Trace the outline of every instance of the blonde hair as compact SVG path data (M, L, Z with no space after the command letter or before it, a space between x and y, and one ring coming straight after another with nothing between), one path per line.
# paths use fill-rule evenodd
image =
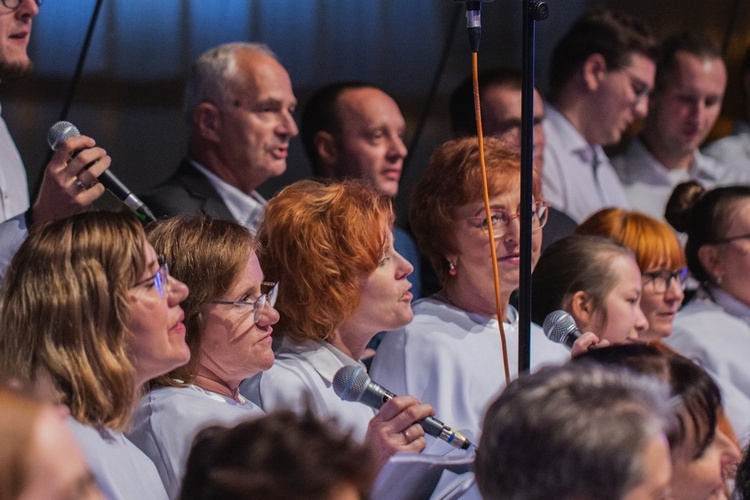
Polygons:
M68 406L74 418L84 424L121 430L126 429L137 397L134 368L128 351L130 288L145 270L144 248L145 238L139 221L132 213L90 212L35 226L13 259L3 285L0 306L0 371L26 381L46 376L52 381L55 401Z
M260 258L261 266L269 280L279 281L279 295L276 307L281 317L277 331L297 341L308 339L327 340L335 329L356 309L360 301L360 277L374 271L382 258L386 241L386 232L392 228L394 218L390 198L379 194L365 182L358 180L349 180L328 185L312 181L303 181L292 184L275 196L267 205L265 218L258 235L262 249Z

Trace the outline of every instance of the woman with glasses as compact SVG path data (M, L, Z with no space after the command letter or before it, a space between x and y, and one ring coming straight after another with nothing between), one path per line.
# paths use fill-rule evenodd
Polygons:
M672 347L685 356L697 358L709 372L717 376L724 392L731 390L730 384L750 399L750 365L747 360L750 349L750 187L744 185L721 187L706 191L688 183L677 186L669 203L668 220L676 230L687 232L686 255L688 267L693 275L701 284L695 298L679 311L675 320L674 333L665 340ZM748 428L747 415L744 415L745 425L736 427L741 443L746 441L743 430ZM732 410L728 406L726 415L735 423Z
M329 185L311 181L301 181L287 187L270 200L258 236L261 243L261 265L268 278L280 283L277 306L281 317L276 332L282 337L273 367L244 382L241 387L242 394L258 404L267 412L282 408L301 413L309 410L320 419L335 418L338 424L358 441L369 443L374 449L379 469L394 452L420 452L425 446L424 430L417 422L433 413L431 407L409 396L400 396L387 401L378 412L359 402L341 400L332 385L335 374L344 366L362 366L359 361L368 343L377 332L401 327L412 319L410 283L406 279L413 267L394 250L392 231L394 216L389 197L379 194L363 181L352 180Z
M272 325L278 321L279 315L273 307L277 291L277 284L266 282L256 254L258 246L250 231L234 221L214 220L205 216L195 217L181 216L151 224L146 235L157 251L169 255L169 271L190 287L190 296L182 303L185 312L186 338L192 356L189 363L151 381L150 390L141 400L130 437L155 463L169 496L173 498L178 495L193 438L201 429L210 425L232 425L264 413L259 407L244 398L238 390L241 381L271 367L275 361L271 345Z
M673 229L663 222L640 212L624 210L620 208L605 208L589 216L576 230L577 234L607 237L615 240L629 248L633 253L641 271L642 285L641 308L648 321L648 329L639 333L639 341L654 341L663 339L672 333L674 318L683 301L687 275L684 253Z
M56 402L66 406L70 412L70 425L83 450L99 486L107 498L163 499L167 496L153 462L122 434L129 429L134 408L144 383L186 363L190 357L180 305L189 292L184 284L168 276L166 268L146 239L139 220L133 213L90 212L35 226L13 259L4 283L0 302L0 371L23 380L50 382Z
M396 393L411 394L434 407L439 418L459 430L478 436L485 409L505 385L503 347L498 322L503 323L510 377L518 376L518 312L509 304L511 295L519 283L520 237L520 156L500 140L489 138L485 140L486 167L492 216L487 221L482 193L482 179L478 144L475 136L446 142L433 153L428 168L412 193L410 209L410 223L421 251L428 256L443 287L441 291L414 304L414 319L409 325L387 334L375 355L372 368L373 379ZM533 328L531 333L532 369L551 363L562 364L569 356L566 349L547 340L540 328ZM531 253L535 264L540 251L543 227L547 219L547 204L542 200L541 179L534 177L534 203L526 209L532 217L533 232ZM488 227L492 224L500 284L500 310L496 302Z

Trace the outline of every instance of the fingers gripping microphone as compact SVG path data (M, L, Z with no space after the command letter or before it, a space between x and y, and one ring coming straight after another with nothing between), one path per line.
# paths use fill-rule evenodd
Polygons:
M379 410L382 404L397 396L371 380L365 371L361 366L348 365L340 368L334 377L333 384L334 391L342 400L351 401L357 401ZM458 432L454 431L439 420L432 417L427 417L419 422L425 432L446 442L459 449L468 449L472 444L467 437Z
M97 180L134 212L144 222L157 220L150 209L108 169L99 176ZM60 145L68 139L73 137L80 136L80 132L72 123L65 121L61 121L56 123L48 130L47 141L52 150L57 150Z
M544 333L549 339L555 342L564 344L572 349L575 342L583 333L577 326L570 314L562 310L556 310L546 316L543 326Z

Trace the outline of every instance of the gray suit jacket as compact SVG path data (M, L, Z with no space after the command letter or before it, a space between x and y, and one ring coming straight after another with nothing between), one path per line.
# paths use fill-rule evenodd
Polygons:
M217 219L230 220L235 219L228 209L220 196L205 176L191 164L189 160L184 159L175 173L169 178L141 197L142 201L151 209L158 219L185 213L192 214L203 213Z

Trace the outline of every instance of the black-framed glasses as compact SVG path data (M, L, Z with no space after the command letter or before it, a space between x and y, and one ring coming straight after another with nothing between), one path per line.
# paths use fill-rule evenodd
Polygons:
M494 208L490 210L494 238L497 239L506 234L510 226L511 222L514 218L520 218L521 212L512 213L507 210L500 208ZM537 201L532 206L532 231L535 232L541 229L546 224L549 214L549 204L544 201ZM486 235L489 234L488 224L485 212L477 216L468 219L478 223Z
M684 291L686 287L688 276L688 272L687 268L683 268L676 271L665 270L643 273L641 277L645 278L646 282L650 282L654 292L660 294L665 293L670 287L673 280L678 283L679 287Z
M161 254L157 256L157 262L159 267L156 273L152 276L136 283L132 286L135 288L144 285L153 285L162 299L165 297L169 290L169 270L165 255Z
M639 101L649 95L652 89L649 84L645 82L626 68L621 68L621 70L629 79L631 88L633 92L636 97L637 101Z
M256 323L260 321L262 312L265 305L267 303L272 307L275 305L278 294L278 282L262 282L260 286L270 288L268 292L261 295L256 300L251 302L245 301L222 301L218 300L212 301L213 304L230 305L239 308L242 313L246 313L252 311L254 312L254 322Z
M24 0L1 0L3 6L11 10L15 10L20 7ZM37 6L40 8L44 0L34 0Z
M745 239L750 239L750 234L741 234L743 235L738 235L724 238L716 240L715 243L716 244L728 243L734 241Z

